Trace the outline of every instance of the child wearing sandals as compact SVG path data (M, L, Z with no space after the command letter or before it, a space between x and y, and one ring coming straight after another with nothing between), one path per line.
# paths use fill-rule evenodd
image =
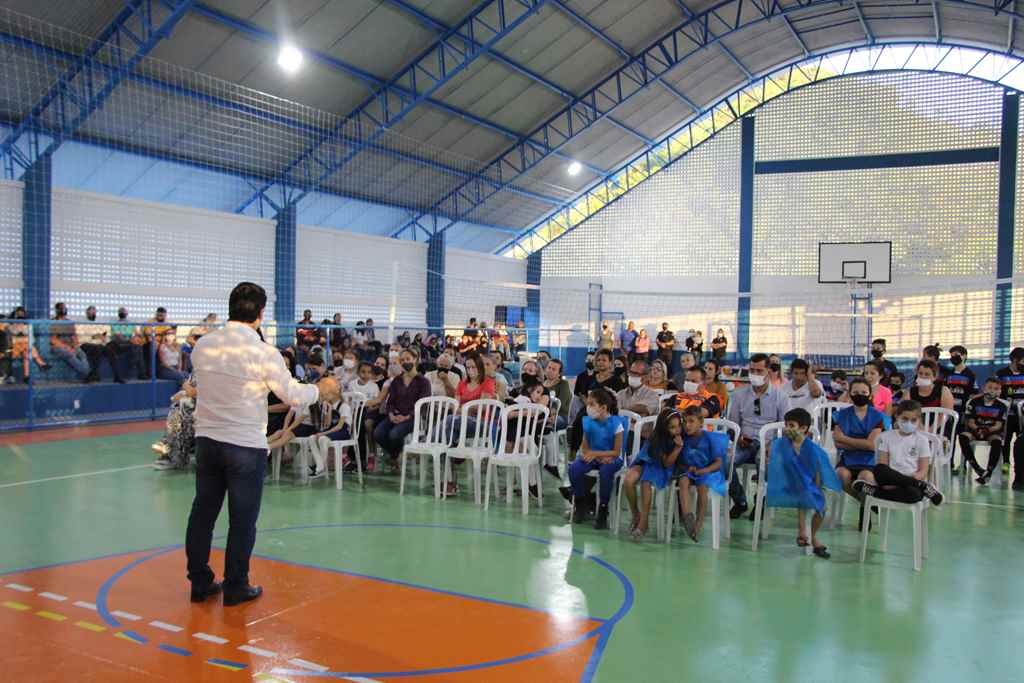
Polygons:
M723 472L728 455L729 441L728 436L722 433L706 431L704 424L704 416L701 406L691 405L683 411L683 452L677 463L677 471L682 475L679 480L679 496L682 513L682 523L693 542L698 542L706 513L709 488L722 497L726 495L727 487ZM691 486L697 487L696 518L690 511L689 491Z
M646 536L654 489L663 490L671 483L676 467L676 463L684 446L682 418L680 413L673 409L666 409L660 413L651 436L641 447L636 458L625 475L623 490L628 500L632 516L630 532L632 538L638 540ZM641 499L638 506L636 487L639 482L641 489Z
M329 442L350 439L351 408L341 397L336 402L322 400L298 411L294 409L290 410L283 428L268 437L268 450L282 447L296 438L312 437L312 452L314 461L310 466L310 477L320 477L327 474L326 454ZM323 381L337 390L337 381L332 378L328 378Z
M825 545L819 542L817 534L824 519L825 507L824 488L839 492L843 490L842 484L825 451L808 437L813 418L808 411L802 408L795 408L785 413L785 433L772 443L767 466L767 484L766 505L771 507L798 508L798 532L797 545L803 548L812 543L814 554L827 560L831 556ZM803 535L805 510L813 510L810 541Z
M926 497L936 506L941 504L944 496L927 480L931 456L930 442L919 430L922 418L920 403L913 400L903 400L895 409L895 428L885 432L878 438L876 445L876 464L874 468L874 483L862 480L854 481L853 488L861 499L867 496L903 503L916 503Z

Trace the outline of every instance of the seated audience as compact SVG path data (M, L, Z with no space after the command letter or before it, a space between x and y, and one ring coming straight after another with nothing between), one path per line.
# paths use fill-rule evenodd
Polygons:
M630 365L627 380L627 386L616 393L616 397L619 410L628 410L636 413L642 417L657 415L660 410L660 396L655 391L644 385L644 380L647 375L648 367L646 360L636 359Z
M435 369L430 371L425 374L426 379L430 382L431 388L431 392L433 396L452 396L454 391L458 387L461 377L452 368L453 364L452 357L447 353L443 353L438 357Z
M66 304L58 302L55 306L55 315L50 325L50 350L58 359L63 361L81 378L87 382L91 372L90 363L84 351L80 346L74 324L68 321Z
M887 344L886 340L882 338L872 340L871 356L878 363L882 373L882 384L889 386L889 378L898 371L896 365L885 357L887 349Z
M784 382L784 378L782 374L782 365L780 356L776 354L769 354L769 381L773 387L781 388Z
M660 394L675 389L675 385L668 381L668 372L666 364L660 358L652 364L645 384L654 391Z
M360 364L357 354L353 350L349 350L342 352L341 363L333 369L333 375L338 382L343 392L351 391L351 386L356 380L358 376L358 368Z
M482 357L487 377L495 381L496 393L497 400L504 401L508 399L510 394L509 382L504 374L498 371L500 361L492 354L487 354Z
M940 370L937 362L929 358L918 363L916 370L916 379L909 392L909 399L917 402L923 408L941 407L950 410L954 410L954 398L952 393L940 379Z
M172 328L163 333L158 340L158 361L157 378L174 381L180 386L189 376L181 370L181 353L177 338L176 330Z
M1008 412L1007 405L999 399L1002 387L998 377L990 376L984 384L982 394L968 400L964 417L963 431L957 436L965 462L969 464L977 476L977 484L986 485L1001 461L1004 433ZM987 442L990 446L987 469L981 468L975 457L973 442Z
M951 365L945 372L945 385L950 391L954 400L953 408L961 417L962 422L968 400L976 394L976 376L973 370L967 366L967 349L962 345L954 345L949 349Z
M48 371L51 366L45 362L35 345L29 348L29 328L28 324L10 323L6 325L12 360L21 360L21 375L24 382L28 382L30 359L35 362L39 370ZM10 320L27 320L27 313L24 307L18 306L10 313ZM9 383L14 382L13 369L8 378Z
M833 417L833 441L837 449L838 459L836 470L846 492L853 497L861 498L852 485L855 480L863 480L869 483L874 483L875 448L877 439L883 431L885 415L871 404L872 387L869 381L862 377L857 377L849 382L848 395L852 406L836 411ZM865 523L862 507L861 512L861 524Z
M165 333L172 328L167 322L167 309L161 306L157 308L153 318L140 328L141 335L143 342L143 358L146 365L147 378L155 375L154 369L150 366L151 357L156 355L160 340ZM160 365L158 360L157 367Z
M847 373L843 370L839 369L831 372L830 381L826 391L827 401L836 402L843 398L847 391L847 384L848 380Z
M900 403L895 410L895 428L881 434L876 441L876 463L873 469L873 479L862 478L854 483L854 489L861 498L868 495L882 499L905 503L915 503L927 497L933 505L941 505L943 495L927 481L931 457L930 443L921 431L921 406L911 399Z
M721 381L721 366L718 360L712 358L705 361L704 365L706 381L706 389L711 393L718 397L720 403L722 415L726 412L729 400L729 390L727 384Z
M544 371L543 387L549 392L553 393L560 403L556 424L556 429L566 428L572 399L572 390L569 383L563 376L563 365L561 359L553 358L548 361Z
M512 349L517 359L519 353L527 350L527 341L528 339L524 320L519 320L516 324L516 328L514 333L512 336Z
M87 323L79 323L75 325L75 332L81 347L89 362L90 372L86 378L86 382L96 382L100 381L99 370L102 359L106 357L113 373L115 382L124 384L125 380L121 377L116 349L110 342L111 325L96 322L97 311L95 306L89 306L86 310Z
M831 556L825 545L819 542L818 535L825 513L824 489L843 491L843 486L825 451L810 438L809 430L812 423L812 416L806 409L798 407L789 410L785 415L785 433L773 442L767 464L767 490L765 504L770 507L798 508L798 525L797 546L804 547L811 543L814 554L827 560ZM804 534L804 517L806 509L813 511L810 540Z
M595 372L595 365L594 361L595 353L588 351L585 357L585 362L584 371L577 376L573 389L574 396L585 398L589 387L592 382Z
M703 367L695 365L685 371L685 378L682 390L678 393L676 409L682 412L692 405L700 410L705 418L718 418L721 412L721 404L718 396L710 392L706 386L706 373Z
M690 350L682 353L680 357L680 370L673 376L672 381L675 384L676 388L681 388L686 380L685 377L686 371L697 364L694 355Z
M600 388L607 389L613 396L619 391L625 387L625 382L613 370L613 364L612 351L605 349L599 349L594 355L595 372L589 376L585 375L577 376L575 394L585 398L593 389ZM581 410L577 414L568 432L569 450L569 458L574 457L582 442L583 432L582 421L585 411Z
M824 390L820 382L810 374L810 367L806 360L799 358L793 360L790 366L790 379L783 384L781 389L788 402L788 410L799 408L809 411L817 404L824 394Z
M575 512L572 523L582 523L596 507L592 492L593 478L586 475L593 470L599 471L599 493L595 529L608 529L608 506L614 487L616 473L621 469L623 448L627 421L619 416L615 398L611 392L600 386L590 391L588 396L586 414L582 421L583 433L581 446L578 454L569 467L569 477L571 484L571 497L575 497ZM610 355L611 351L601 350Z
M888 385L893 396L893 405L897 404L906 398L905 393L906 377L902 372L896 371L889 376L889 383Z
M707 431L704 427L704 416L701 408L692 404L683 410L684 444L682 456L677 463L681 474L679 481L679 498L683 525L692 540L698 543L706 514L708 501L708 491L712 489L717 495L726 496L727 488L724 472L727 465L729 438L725 433ZM690 509L690 486L697 487L696 519Z
M893 399L891 389L881 383L883 372L881 364L877 361L869 361L863 367L862 377L869 385L872 398L872 405L880 412L887 417L892 414ZM851 401L848 388L847 394L840 398L840 402L850 403Z
M350 426L352 415L351 407L343 400L337 381L328 376L321 383L321 400L297 410L292 408L283 430L268 437L268 450L273 450L284 446L295 438L310 438L310 449L313 456L313 462L309 464L309 475L315 479L327 475L327 454L331 441L349 440L351 432Z
M140 330L128 321L128 310L121 306L117 312L117 322L111 326L110 342L119 357L125 355L129 357L133 371L138 379L142 380L147 379L146 362L143 357L143 347L145 343L145 339Z
M628 501L632 517L630 528L631 537L638 540L645 536L648 530L650 513L654 489L663 490L670 484L676 471L676 464L683 449L683 435L682 416L672 408L660 412L652 434L641 446L637 456L624 476L623 491ZM641 490L641 498L638 505L636 488L639 483Z
M380 445L391 459L393 467L397 467L397 461L404 447L405 437L410 434L414 426L415 408L416 401L431 396L430 382L417 372L418 357L413 350L407 349L400 353L400 374L396 376L388 386L386 402L384 406L383 418L374 431L375 442Z

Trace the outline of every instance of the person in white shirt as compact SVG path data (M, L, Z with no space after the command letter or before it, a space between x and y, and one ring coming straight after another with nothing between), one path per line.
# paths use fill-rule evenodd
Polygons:
M433 396L451 396L461 380L461 376L452 370L453 364L452 357L446 353L439 356L436 362L436 369L426 373L425 376L430 383ZM445 387L450 387L451 392L447 391Z
M232 290L229 300L229 321L225 327L202 336L191 356L198 390L195 420L197 470L196 491L186 534L187 563L192 602L201 602L223 591L224 606L231 606L259 598L262 588L248 584L249 561L254 544L267 460L268 391L295 409L323 400L333 404L341 397L334 380L323 380L317 385L303 385L292 377L278 349L264 342L259 330L266 304L266 291L258 285L243 281ZM230 516L223 585L217 583L209 562L214 527L227 494Z
M821 400L824 395L823 385L815 378L810 375L810 367L807 361L801 358L797 358L790 364L790 379L781 385L780 390L788 403L787 412L796 408L801 408L811 413L814 406Z
M107 324L92 322L96 320L97 310L95 306L89 306L86 310L86 317L89 323L76 323L75 328L75 333L80 343L80 347L88 360L90 370L85 379L86 382L96 382L100 381L99 370L102 357L106 357L114 375L115 382L124 383L125 381L121 375L115 346L111 342L111 326Z
M894 429L881 433L876 442L876 463L873 469L875 485L861 479L853 484L853 489L861 499L867 495L896 502L915 503L926 497L936 506L942 503L943 495L927 480L931 457L930 442L920 430L922 419L920 403L912 400L904 400L897 405L894 415Z
M333 373L335 377L341 385L341 391L345 392L350 391L351 384L356 380L357 376L358 357L354 350L349 349L344 352L340 366L335 367Z

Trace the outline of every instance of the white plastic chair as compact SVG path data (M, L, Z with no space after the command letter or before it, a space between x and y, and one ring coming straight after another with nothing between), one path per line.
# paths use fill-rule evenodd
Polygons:
M326 437L320 437L319 447L323 449L326 457L330 457L333 450L336 485L337 490L343 490L343 475L342 458L345 448L353 448L360 486L364 486L363 474L361 460L361 451L359 445L366 399L365 394L354 392L345 392L342 397L352 410L352 420L350 426L350 439L333 441Z
M508 468L506 484L507 503L511 503L513 493L512 480L515 468L519 469L522 500L522 511L525 516L529 508L529 486L531 471L537 472L539 483L540 456L541 452L540 441L549 413L547 406L531 403L509 406L505 411L504 437L497 453L488 459L488 465L485 486L484 509L488 509L492 475L496 476L498 467ZM510 430L509 425L514 418L515 428Z
M286 449L294 447L295 451L292 463L292 469L297 475L297 481L304 484L309 483L308 464L309 460L312 456L311 450L313 446L311 437L296 437L284 446L271 450L271 456L272 478L274 482L279 481L281 468L282 458Z
M623 409L618 412L618 416L628 418L628 425L622 441L623 460L622 467L616 472L615 479L613 483L613 496L615 491L621 489L621 480L627 470L632 460L632 457L627 457L628 440L627 438L628 434L632 433L636 424L642 417L633 411ZM594 479L599 479L600 474L599 470L591 470L585 475ZM574 494L571 502L570 515L574 515L576 502ZM634 438L634 450L633 457L638 450L637 442ZM618 511L613 509L612 514L614 518Z
M872 508L878 509L881 527L881 538L880 551L887 552L889 517L892 511L901 511L910 512L912 516L913 548L914 571L921 571L923 562L928 557L928 528L927 511L931 504L927 497L916 503L905 503L886 500L866 495L864 503L865 515L869 514ZM932 469L945 466L941 460L946 448L945 440L938 434L926 433L931 448L932 458ZM860 562L865 563L868 543L869 525L864 523L861 533L861 547Z
M931 481L939 490L947 490L949 482L950 467L956 446L956 438L959 415L956 411L949 409L933 407L922 409L922 418L924 431L940 436L944 442L941 457L933 459L933 465L931 469ZM947 432L952 435L952 439L946 436Z
M729 439L729 446L726 466L726 491L728 496L728 488L732 478L736 444L741 432L740 426L732 421L720 418L706 418L704 424L715 432L726 434ZM711 504L712 526L712 546L715 551L720 548L721 526L724 525L726 539L731 539L731 522L728 512L728 507L723 505L723 497L712 491L708 491ZM679 493L678 480L674 480L671 484L666 504L665 543L670 543L673 531L679 519Z
M614 535L618 535L621 519L621 511L624 498L623 494L625 474L633 463L639 453L642 443L642 433L649 425L652 430L658 419L658 415L642 417L630 411L620 411L620 415L627 413L637 416L635 420L631 419L631 432L633 436L633 443L628 457L624 459L624 466L617 475L614 506L612 512L612 519L611 523ZM661 539L663 535L662 525L663 519L662 515L658 514L659 506L658 496L656 491L655 498L652 504L655 509L656 530L657 538ZM597 475L596 471L590 474Z
M985 448L988 454L987 466L995 458L1001 458L1002 453L993 453L989 441L976 441L972 440L971 444L976 461L979 447ZM995 399L1007 407L1006 418L1003 422L1003 428L1001 442L1005 447L1007 437L1010 412L1017 412L1019 417L1019 406L1015 410L1006 399ZM966 460L961 453L962 484L969 484L973 474ZM993 487L999 487L1002 483L1002 462L992 472L989 484Z
M562 440L565 439L567 445L567 429L565 428L558 430L552 427L551 431L544 434L543 441L543 459L545 465L561 468L562 464L561 449ZM550 397L550 415L554 415L556 421L561 407L561 401L556 397Z
M852 404L830 401L826 401L818 405L812 414L813 424L818 430L820 437L819 444L828 455L831 464L834 468L838 462L838 451L833 440L833 419L835 411L848 407ZM847 496L844 491L836 492L825 490L826 499L832 497L832 502L828 505L826 527L831 530L841 521L845 510Z
M760 446L759 451L757 493L752 544L752 550L757 551L760 538L767 535L774 512L774 508L768 508L768 516L765 515L767 486L767 475L766 471L767 455L770 444L777 438L781 436L785 426L785 422L776 422L763 426L759 433ZM805 511L803 518L803 528L799 530L803 536L809 540L811 536L811 519L814 514L810 511ZM812 426L808 436L815 442L820 442L821 436L816 427ZM805 549L805 554L809 555L813 553L813 547L809 542Z
M465 403L461 409L459 438L456 446L448 449L444 467L445 481L450 481L452 474L451 458L459 458L471 461L470 474L472 478L475 504L481 504L481 484L482 478L481 463L499 452L504 443L505 417L505 405L497 400L487 399L480 399ZM442 489L442 498L446 497L447 491Z
M434 488L434 498L441 498L441 457L449 448L450 436L446 432L447 419L455 414L458 409L458 403L454 398L432 396L420 399L415 403L414 425L410 441L406 443L400 456L401 477L400 482L400 495L404 495L407 461L409 456L419 457L420 486L422 490L425 482L426 470L423 460L428 456L433 460Z

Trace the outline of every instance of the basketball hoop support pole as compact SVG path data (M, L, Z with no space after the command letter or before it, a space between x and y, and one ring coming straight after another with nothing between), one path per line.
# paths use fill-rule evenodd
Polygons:
M863 284L855 281L850 283L851 315L850 323L851 329L851 348L850 357L852 366L859 360L866 360L867 352L858 355L858 329L859 303L864 302L867 315L865 323L866 339L865 348L870 349L873 332L873 292L871 283Z

